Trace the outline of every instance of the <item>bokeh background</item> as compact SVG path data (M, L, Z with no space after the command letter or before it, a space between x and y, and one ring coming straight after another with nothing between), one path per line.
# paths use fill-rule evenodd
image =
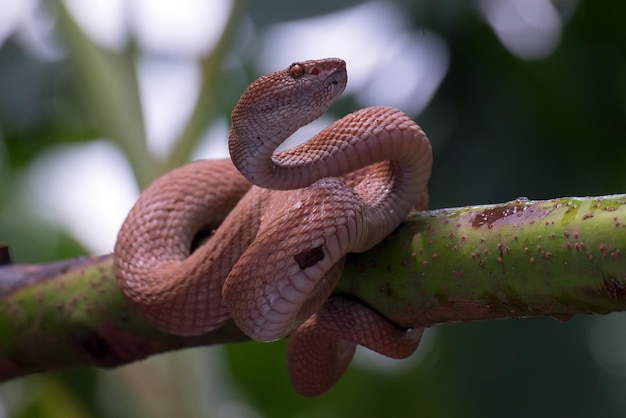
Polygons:
M301 138L354 109L375 104L398 106L417 120L432 140L435 160L430 188L432 208L501 202L524 196L532 199L618 193L626 191L626 3L590 0L332 1L153 0L0 0L0 241L9 243L15 262L43 262L112 250L116 232L140 189L161 173L192 159L225 156L230 111L245 86L260 75L303 59L338 55L348 62L349 88L329 114L297 135ZM442 326L429 330L418 352L408 361L389 361L360 349L350 370L333 390L318 399L300 399L287 384L284 342L269 344L251 343L195 349L164 355L112 371L81 369L22 378L0 386L0 417L420 417L626 417L626 316L615 314L603 317L580 316L566 322L545 318L478 322Z

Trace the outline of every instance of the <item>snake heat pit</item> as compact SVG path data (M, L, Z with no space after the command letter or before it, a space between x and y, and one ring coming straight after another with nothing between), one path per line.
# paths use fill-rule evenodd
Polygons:
M228 140L232 160L209 160L190 163L158 179L143 192L121 228L115 247L115 271L123 292L143 318L162 330L177 335L197 335L212 331L231 319L253 340L270 341L288 336L288 368L294 388L303 395L315 396L329 389L347 368L358 343L390 357L403 358L413 353L421 337L422 329L401 329L359 302L331 295L341 273L347 253L369 250L394 230L412 209L427 209L427 185L432 163L430 142L419 126L401 111L383 106L364 108L344 117L299 146L279 153L274 151L292 132L320 117L342 93L348 80L344 60L326 59L294 63L287 69L263 76L246 89L232 113L232 126ZM198 232L219 224L208 241L192 252L192 244Z

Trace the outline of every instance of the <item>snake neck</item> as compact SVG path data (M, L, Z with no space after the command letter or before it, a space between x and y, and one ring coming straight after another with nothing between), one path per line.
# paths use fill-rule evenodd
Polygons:
M260 187L279 190L296 189L306 187L325 177L340 177L380 162L393 162L395 167L393 176L401 179L393 184L403 185L407 183L406 179L421 178L425 173L429 174L431 163L425 148L430 146L424 133L411 119L399 110L382 106L359 110L336 122L299 146L280 152L274 152L278 146L299 128L285 117L270 125L251 116L248 123L234 123L230 133L229 142L255 143L255 147L239 147L231 150L231 156L236 166L248 180Z

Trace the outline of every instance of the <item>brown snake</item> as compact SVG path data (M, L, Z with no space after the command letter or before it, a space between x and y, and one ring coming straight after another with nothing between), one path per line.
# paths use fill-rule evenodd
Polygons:
M272 341L289 335L288 362L291 379L298 393L313 396L328 390L348 366L357 343L392 357L406 357L416 349L422 330L402 330L359 302L336 296L328 299L340 276L347 252L365 251L378 243L399 225L411 209L427 209L427 185L432 163L431 146L425 134L410 118L398 110L380 106L359 110L341 119L301 145L280 153L274 150L296 130L318 118L342 93L347 82L345 62L337 58L294 63L288 68L259 78L244 92L233 112L229 143L232 160L199 161L185 165L160 178L144 191L122 225L115 248L115 271L122 290L140 314L161 330L180 335L196 335L214 330L232 318L244 333L258 341ZM219 225L207 242L192 252L195 236Z

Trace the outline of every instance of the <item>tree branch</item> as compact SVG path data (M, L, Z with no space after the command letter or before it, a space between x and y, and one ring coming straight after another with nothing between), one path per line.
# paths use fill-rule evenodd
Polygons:
M565 319L579 313L603 314L626 310L625 288L626 284L626 194L591 198L566 198L543 201L518 200L504 204L435 210L414 214L384 242L368 252L350 256L336 292L362 301L397 323L411 327L431 326L444 323L486 319L548 315ZM245 341L245 337L232 322L206 335L195 337L180 337L163 333L143 321L126 301L118 287L112 271L112 256L85 257L39 265L12 265L4 247L0 264L0 380L74 366L116 367L158 353L187 347Z

